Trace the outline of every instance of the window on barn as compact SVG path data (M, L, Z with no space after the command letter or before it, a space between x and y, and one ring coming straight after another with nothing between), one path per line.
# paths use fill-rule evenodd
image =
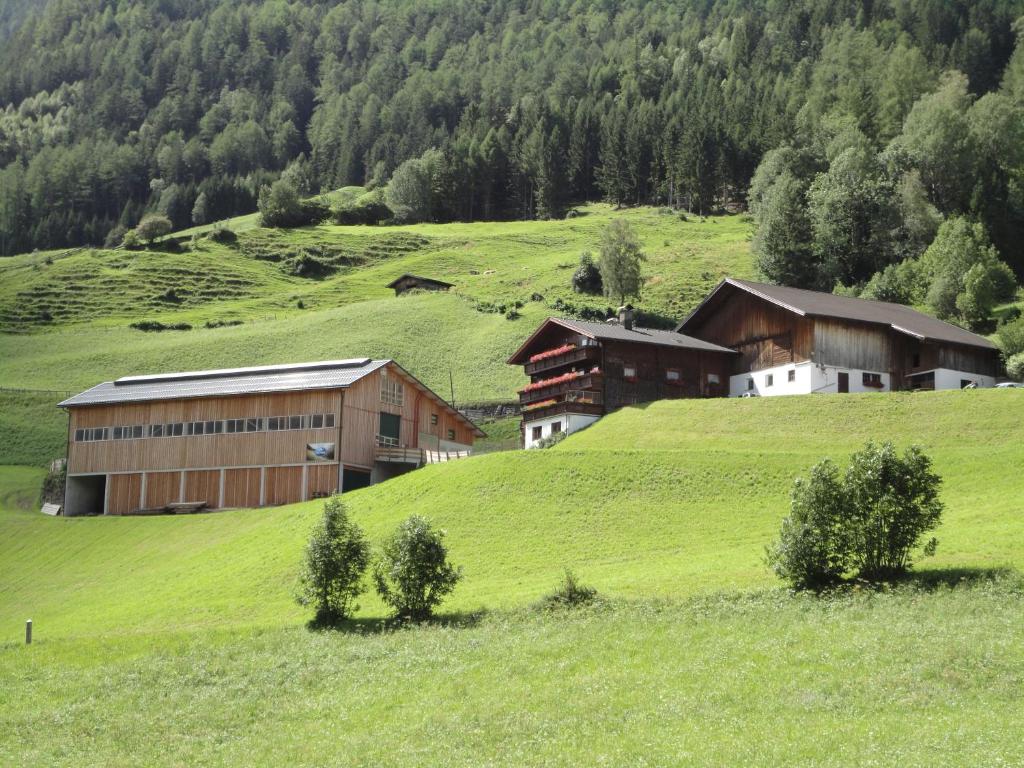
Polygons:
M765 378L765 387L769 387L773 386L773 381L774 379L773 374L767 374Z
M163 424L154 424L150 425L149 432L149 436L153 438L163 437Z
M438 423L438 414L432 412L431 417L431 425L437 425Z
M562 426L560 420L559 422L555 422L551 424L550 434L556 434L562 432Z
M635 364L623 364L623 377L627 380L636 380L637 376L637 369Z
M752 391L754 388L754 382L753 378L748 378L747 381L747 387L746 387L748 391Z
M676 382L680 381L681 377L681 372L677 369L666 369L666 380L670 382Z
M395 377L388 375L386 370L382 370L381 381L381 401L385 403L397 406L402 406L404 397L404 388L401 380Z
M288 428L292 430L296 430L301 429L302 423L301 416L289 416Z
M912 368L919 368L921 361L920 354L916 353L912 355Z
M709 384L720 384L720 378L717 373L707 373L707 380Z
M542 426L536 426L532 428L532 440L535 441L542 439Z
M788 382L795 382L796 378L796 374L795 369L791 369L788 371L787 378Z
M456 434L455 429L451 428L450 427L447 431L447 436L449 440L455 440Z
M327 428L333 428L335 425L335 414L331 413L332 414L324 414L324 426Z
M314 414L312 417L311 428L316 429L324 428L323 427L324 416L321 414Z
M882 388L883 386L881 375L882 374L865 372L862 375L862 383L864 387L878 388Z
M84 429L75 429L75 442L84 442Z

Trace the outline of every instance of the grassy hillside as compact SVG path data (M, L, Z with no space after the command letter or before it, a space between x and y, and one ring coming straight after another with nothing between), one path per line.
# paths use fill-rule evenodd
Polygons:
M1024 391L967 392L663 402L621 411L550 450L494 454L425 469L345 497L375 543L409 512L425 514L447 530L451 554L466 571L440 625L379 633L382 606L368 594L355 622L341 632L310 633L290 596L301 547L320 504L183 517L56 519L13 509L18 493L0 494L0 676L7 682L0 703L0 761L58 765L231 764L478 765L676 764L777 766L932 765L938 749L945 765L1016 764L1024 758L1016 726L1024 706L1019 679L1024 657L1024 586L1019 577L993 575L1006 566L1024 568L1024 480ZM826 453L841 461L867 438L923 443L936 460L947 508L937 557L921 564L926 583L960 586L849 595L823 601L788 596L764 567L761 554L785 512L792 478ZM554 585L563 566L571 566L611 602L572 616L538 615L526 606ZM32 488L39 471L4 470L0 479L7 487ZM37 642L29 650L18 644L25 617L35 621Z
M357 518L377 540L410 512L423 513L448 530L453 553L467 575L450 608L468 610L522 605L548 590L564 566L576 568L607 593L627 597L674 597L712 590L774 585L761 554L786 510L792 479L825 454L841 461L869 437L924 444L945 480L943 495L947 507L938 556L923 565L932 568L1024 567L1024 486L1018 470L1024 460L1024 391L989 390L930 394L662 402L620 412L547 451L494 454L425 469L347 497ZM191 518L47 519L35 513L7 514L2 535L0 615L33 614L51 637L114 632L294 624L301 614L289 598L296 562L319 503L291 507L214 514ZM363 614L381 616L381 605L367 597ZM19 628L7 625L0 638L13 639ZM54 565L74 562L72 574Z
M605 299L572 295L569 281L582 249L596 249L601 230L616 215L632 221L650 254L642 309L668 317L681 317L722 275L749 275L748 226L739 216L686 222L648 208L616 212L606 205L593 205L566 221L420 225L405 227L319 227L284 231L255 228L243 230L237 247L201 240L197 250L180 253L109 251L55 252L0 259L0 463L41 465L62 453L66 430L66 419L53 406L65 391L77 391L114 377L136 373L287 362L365 355L393 357L436 390L448 395L451 369L457 402L512 398L521 375L504 361L545 315L562 313L552 307L559 298L578 306L607 307ZM385 284L404 271L439 277L457 285L452 293L395 297ZM336 264L336 271L317 280L288 273L290 263L301 253ZM142 320L192 325L193 331L142 332L129 326ZM520 301L519 318L510 320L495 308ZM44 390L36 395L9 389Z

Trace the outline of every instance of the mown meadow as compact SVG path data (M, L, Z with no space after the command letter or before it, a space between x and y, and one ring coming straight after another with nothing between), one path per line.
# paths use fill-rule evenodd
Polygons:
M376 543L409 512L424 514L446 530L452 558L466 574L435 625L388 629L382 605L368 593L355 620L336 631L312 631L291 595L304 540L319 511L319 503L178 518L53 519L7 506L0 520L0 665L6 686L0 756L57 765L286 763L300 765L508 764L915 765L1015 764L1023 757L1015 726L1024 710L1021 688L1023 585L1013 569L1024 567L1021 477L1024 392L992 391L663 402L624 410L546 451L497 453L426 469L346 497L353 515ZM867 438L924 444L944 479L945 514L937 557L919 563L918 578L890 590L855 589L829 598L790 595L763 563L763 551L785 513L791 480L824 454L841 462ZM540 613L530 607L554 586L563 567L571 567L605 598L595 607L568 613ZM22 621L35 620L36 643L21 646ZM40 477L9 469L23 487Z

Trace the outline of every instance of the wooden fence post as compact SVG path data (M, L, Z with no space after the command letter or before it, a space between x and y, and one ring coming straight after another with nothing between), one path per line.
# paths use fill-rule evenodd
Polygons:
M25 635L25 641L26 645L31 644L32 640L32 620L28 619L26 622Z

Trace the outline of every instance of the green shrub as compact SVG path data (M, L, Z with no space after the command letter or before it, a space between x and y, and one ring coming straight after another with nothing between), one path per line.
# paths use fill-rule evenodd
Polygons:
M539 607L544 610L564 609L581 607L595 602L599 596L596 589L581 583L572 570L566 568L560 582L555 591L543 597L539 603Z
M350 617L359 606L354 602L364 590L363 578L370 561L370 547L361 528L349 518L346 508L340 496L333 496L325 502L323 515L314 528L305 551L296 598L300 605L311 606L315 609L317 623L330 623Z
M135 229L135 232L139 239L147 243L151 244L158 238L168 234L172 231L173 225L170 219L165 216L157 214L152 214L144 217Z
M792 491L790 515L783 520L779 537L767 550L767 560L777 575L797 588L815 588L825 586L840 579L848 569L851 555L850 551L849 510L839 470L828 458L811 467L808 479L797 478Z
M217 243L229 245L237 242L238 238L237 234L229 228L221 226L210 230L205 235L206 238Z
M997 341L1005 357L1009 358L1024 351L1024 318L1019 318L1011 322L1005 324L1000 327L997 332Z
M562 431L547 436L534 443L534 447L540 449L546 449L558 444L566 438L568 433Z
M299 227L319 223L327 219L330 213L329 205L323 199L301 200L294 186L285 179L279 179L272 185L262 187L259 194L258 203L261 225L266 227L289 228Z
M910 446L900 458L891 442L876 446L870 442L863 449L853 455L845 477L844 490L850 509L853 539L852 552L854 566L861 577L872 579L885 578L904 573L911 564L911 553L925 533L935 529L940 522L943 506L937 495L942 479L933 472L931 459L916 446ZM937 542L933 539L925 546L925 555L932 555Z
M1020 352L1008 358L1006 364L1007 375L1012 379L1019 382L1024 380L1024 352Z
M600 271L594 262L592 254L588 251L584 251L580 257L579 265L572 277L572 289L577 293L598 295L602 293L603 285Z
M870 442L852 457L842 480L837 469L827 458L813 467L808 480L798 479L794 484L790 514L783 522L778 539L768 548L767 560L777 574L796 588L810 588L828 585L851 573L861 578L880 580L904 574L911 564L911 555L925 533L939 526L943 506L937 495L942 480L932 471L930 458L914 445L899 456L891 442L877 446ZM937 541L933 538L924 546L923 555L933 555Z
M430 619L434 609L455 587L462 577L461 568L453 567L448 560L443 531L434 530L426 519L414 514L401 523L398 528L384 543L381 554L375 565L373 576L377 591L384 603L393 609L398 618L417 620Z
M340 205L331 212L334 223L341 225L375 225L392 218L392 212L385 200L383 188L368 193L361 196L353 202Z

